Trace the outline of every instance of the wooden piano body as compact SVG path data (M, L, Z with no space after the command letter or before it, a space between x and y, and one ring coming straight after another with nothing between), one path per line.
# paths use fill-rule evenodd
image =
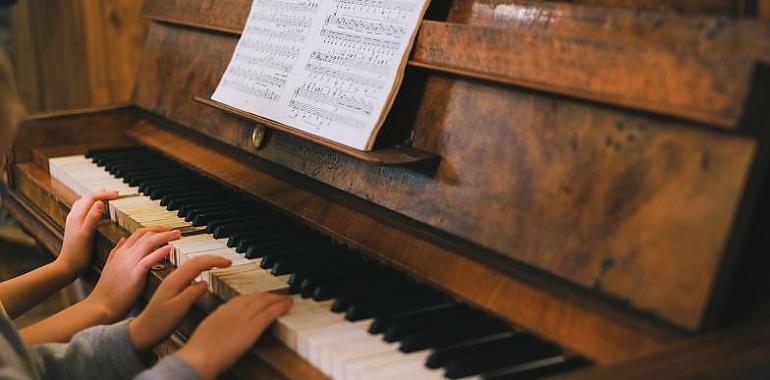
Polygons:
M346 244L385 261L476 306L549 339L592 360L597 366L572 374L581 378L631 378L657 376L751 376L768 371L764 358L770 353L770 324L761 322L767 299L766 190L770 108L770 25L753 20L646 12L607 7L483 0L434 1L421 27L402 88L373 154L360 154L330 147L270 129L260 147L253 146L254 121L207 102L228 62L248 12L248 0L217 1L147 0L143 14L152 21L131 105L32 116L22 127L8 162L7 207L49 251L58 253L66 214L76 196L47 174L47 158L93 149L139 144L154 149L204 174L279 207ZM280 344L266 337L231 371L236 377L273 376L292 380L325 377ZM106 221L99 229L96 272L113 243L127 232ZM185 336L211 303L204 301L175 337ZM153 272L146 297L172 268L168 265ZM405 147L438 156L439 160L413 160ZM701 367L684 364L699 359Z

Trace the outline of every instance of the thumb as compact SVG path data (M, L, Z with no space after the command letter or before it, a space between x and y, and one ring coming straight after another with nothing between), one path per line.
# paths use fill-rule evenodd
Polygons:
M104 209L104 203L100 201L96 201L90 208L85 218L82 228L89 232L89 233L95 231L97 225L101 219L102 214Z

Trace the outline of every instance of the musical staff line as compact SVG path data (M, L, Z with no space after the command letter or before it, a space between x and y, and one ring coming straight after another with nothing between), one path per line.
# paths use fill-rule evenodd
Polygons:
M359 149L369 149L397 89L396 80L404 66L405 57L428 0L254 0L250 15L229 66L213 97L217 101Z

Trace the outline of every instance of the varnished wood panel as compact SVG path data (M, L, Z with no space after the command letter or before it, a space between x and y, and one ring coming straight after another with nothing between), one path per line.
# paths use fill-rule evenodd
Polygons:
M10 162L26 162L33 159L33 149L69 145L98 146L105 143L116 144L123 138L123 131L135 122L136 118L133 108L128 106L109 106L67 111L44 113L32 115L21 123L10 156Z
M704 15L733 16L739 15L754 16L751 10L763 9L767 6L761 3L766 0L691 0L687 1L671 0L642 1L636 0L592 0L558 1L484 0L453 0L438 5L449 3L452 10L448 21L475 23L478 19L469 15L481 13L495 13L496 23L516 19L531 25L536 25L547 18L556 25L562 20L575 19L576 15L590 16L581 20L589 24L611 19L628 20L628 22L652 26L665 30L673 28L682 30L713 26ZM151 19L238 34L243 29L251 2L247 0L204 0L193 2L181 0L153 0L146 2L143 12L144 16ZM678 19L678 26L661 23L659 20ZM724 25L730 30L729 24L742 22L733 20ZM722 33L718 28L714 28L713 32ZM753 5L754 1L759 1L759 5ZM690 17L682 18L682 13ZM532 12L521 12L528 9Z
M596 42L613 43L636 47L653 46L696 52L708 57L730 54L739 57L761 57L767 61L770 56L770 29L767 23L749 19L701 16L685 16L669 13L634 11L568 4L561 2L542 2L538 3L494 0L456 2L449 15L449 20L455 23L502 28L513 33L523 33L534 36L571 37Z
M13 54L22 100L31 112L67 109L129 101L146 33L147 23L141 19L142 1L122 0L93 0L59 1L30 0L20 2L11 10Z
M725 128L736 128L743 113L755 58L741 59L731 54L706 56L699 54L649 43L639 46L607 41L587 39L581 35L569 37L514 32L509 29L480 27L425 21L421 27L412 60L421 67L444 70L462 75L476 76L499 83L507 83L605 103L690 119ZM474 46L473 52L461 47Z
M770 325L765 318L710 334L694 338L675 344L659 353L613 366L589 369L554 377L553 380L593 379L598 380L628 380L667 379L676 380L695 379L699 380L744 379L749 380L770 378L770 363L767 359L770 354Z
M758 57L770 58L770 28L765 24L749 20L734 20L709 17L684 17L663 13L647 12L639 13L621 9L559 4L518 3L507 1L468 1L455 3L449 20L483 26L495 26L498 30L425 21L419 31L415 51L410 65L445 71L633 108L688 118L717 126L734 128L741 117L754 62ZM244 4L228 3L228 13L211 20L204 18L208 13L187 2L162 0L148 3L144 13L153 19L238 34L245 17Z
M753 14L751 6L755 0L564 0L564 2L570 2L576 4L587 5L599 7L616 7L637 10L652 10L656 11L686 14L706 14L732 16L749 16ZM544 3L550 0L534 0L533 3ZM498 0L486 1L502 3L503 1Z
M234 37L166 25L153 25L148 42L145 63L135 98L139 105L204 134L399 213L575 283L682 326L695 329L702 324L738 203L754 156L755 143L747 138L689 126L683 123L477 81L434 74L429 80L414 126L414 147L441 155L442 160L435 175L401 168L374 168L343 155L275 131L259 151L250 146L250 125L194 102L191 95L212 93L235 45Z
M140 143L161 151L204 173L249 193L255 194L330 233L340 240L399 266L415 275L512 322L534 331L603 363L610 363L658 350L666 343L675 339L676 334L639 323L597 303L571 292L569 288L556 288L548 283L502 273L496 269L466 258L427 237L420 239L375 216L367 216L345 201L335 201L277 179L253 167L249 161L217 152L175 133L165 131L150 124L143 123L128 133Z
M677 344L670 345L656 354L610 366L580 371L560 377L558 379L644 379L655 378L700 379L743 378L750 379L767 377L768 369L766 357L770 349L767 344L768 323L760 321L696 338L687 339ZM274 367L287 368L295 371L298 363L293 361L282 361L258 355L263 351L273 349L273 342L266 338L254 348L257 358L247 355L241 360L227 373L238 378L251 378L255 376L264 376L258 378L322 379L306 372L300 377L288 377L279 375ZM45 235L49 229L45 223L41 223L42 215L23 211L18 202L12 201L11 210L16 216L28 223L28 227L40 241L46 241ZM114 242L123 234L119 228L110 223L99 228L99 256L102 260ZM169 269L165 268L159 271L153 271L151 276L148 296L162 278L169 273ZM185 323L193 323L200 317L187 317ZM20 203L28 203L23 198ZM279 344L275 349L282 349ZM17 199L15 194L11 199Z

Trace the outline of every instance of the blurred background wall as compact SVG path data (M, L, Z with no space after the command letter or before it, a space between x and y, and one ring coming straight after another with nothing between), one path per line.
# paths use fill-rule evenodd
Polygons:
M16 4L9 8L9 20L10 32L9 43L22 98L29 112L36 112L81 108L129 101L147 29L147 23L142 21L140 16L143 0L18 0Z
M148 25L140 17L143 0L17 0L0 0L0 46L12 59L22 100L29 113L35 113L92 107L129 101ZM23 233L4 211L0 200L0 281L33 269L52 260L50 254L39 249L33 240ZM24 327L53 313L76 301L83 294L82 287L75 285L64 290L16 320L17 326Z

